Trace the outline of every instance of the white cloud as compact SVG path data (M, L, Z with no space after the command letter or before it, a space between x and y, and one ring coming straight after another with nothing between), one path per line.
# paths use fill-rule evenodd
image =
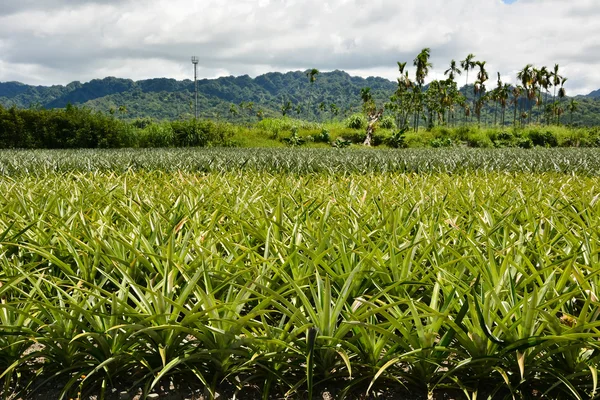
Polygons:
M569 94L586 93L600 87L600 33L594 22L600 14L600 4L595 0L520 0L509 6L498 0L347 0L132 0L128 1L10 0L0 7L0 79L49 84L104 77L108 75L137 79L166 76L179 79L191 77L190 55L200 56L200 72L202 77L245 74L254 75L274 70L281 71L316 67L324 71L339 69L362 75L375 75L395 79L397 72L396 61L412 61L421 48L430 47L434 66L430 78L441 78L451 59L462 60L469 52L486 61L491 78L495 81L495 71L500 71L507 82L515 82L515 72L528 63L552 67L556 62L570 79L567 86Z

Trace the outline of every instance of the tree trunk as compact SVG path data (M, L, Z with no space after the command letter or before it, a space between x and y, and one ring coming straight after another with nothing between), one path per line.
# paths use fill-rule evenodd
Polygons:
M364 146L371 146L372 144L373 134L375 129L375 125L381 117L383 113L383 109L380 109L380 110L369 114L367 117L368 121L368 123L366 131L366 137L364 142L363 143Z

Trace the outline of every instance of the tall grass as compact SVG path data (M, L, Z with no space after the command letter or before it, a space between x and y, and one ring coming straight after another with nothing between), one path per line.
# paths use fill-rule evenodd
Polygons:
M132 170L118 173L114 165L106 170L52 171L41 174L4 176L0 181L0 378L5 381L4 393L30 389L46 379L62 381L64 398L95 392L103 397L115 384L149 393L181 378L199 381L210 398L227 385L239 389L260 388L260 396L306 398L326 388L339 397L356 398L389 390L408 390L431 397L452 389L464 393L465 398L594 398L600 349L599 291L600 216L599 189L596 177L548 172L466 171L462 173L373 173L373 166L359 174L293 174L253 170L206 173ZM29 168L28 153L21 153L22 168ZM359 160L366 155L349 153Z

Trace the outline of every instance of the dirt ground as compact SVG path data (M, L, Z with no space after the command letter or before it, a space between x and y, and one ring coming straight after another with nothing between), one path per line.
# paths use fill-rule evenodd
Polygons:
M163 388L152 393L147 399L174 400L209 400L202 388L190 385L186 387L181 386L177 387ZM53 400L59 398L63 385L55 382L51 382L33 391L19 395L11 394L5 397L0 391L0 399L13 400ZM408 392L388 390L366 397L362 395L346 396L347 400L427 400L426 396ZM216 400L262 400L260 391L254 387L237 393L229 388L217 393ZM133 393L113 388L106 391L106 400L142 400L141 390ZM313 396L313 400L334 400L338 398L335 390L325 390L320 391L318 395ZM271 400L293 400L306 399L306 393L298 392L297 394L286 398L282 396L272 396ZM452 400L459 399L458 393L438 393L433 400ZM79 399L84 400L96 400L100 399L100 393L89 393Z

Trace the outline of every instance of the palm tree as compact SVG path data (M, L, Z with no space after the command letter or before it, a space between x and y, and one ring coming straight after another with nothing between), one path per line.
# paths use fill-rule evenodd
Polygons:
M535 76L533 72L533 64L527 64L522 70L518 72L517 77L521 82L523 86L530 107L532 107L531 101L535 96L535 91L534 86ZM529 114L529 118L531 118L530 113Z
M337 105L335 103L331 103L330 106L329 106L332 117L331 119L333 120L335 116L336 117L337 117L339 113L339 109Z
M366 87L361 89L360 94L361 98L363 102L363 105L370 105L373 99L371 92L371 88L370 87Z
M482 99L483 95L485 91L485 82L490 78L485 68L486 61L477 61L476 64L479 68L479 71L477 77L477 81L479 84L478 90L479 94L479 99L478 104L476 108L478 119L478 124L480 124L481 111L485 100Z
M230 113L232 117L234 117L238 115L238 111L236 105L233 103L230 104L229 113Z
M449 80L454 81L455 77L455 75L461 75L462 71L458 68L456 61L454 59L452 60L451 61L450 66L444 73L444 75L448 75L449 76Z
M311 68L306 74L309 80L311 88L311 92L308 98L307 115L307 119L310 119L311 103L312 97L314 94L314 90L313 86L316 81L316 77L321 72L317 69L315 68Z
M550 72L550 76L551 82L553 86L554 91L553 96L553 101L554 107L556 107L556 93L557 88L560 84L563 77L559 74L559 64L555 64L554 68L552 72ZM555 108L554 112L556 115L556 108Z
M292 109L292 105L291 101L288 100L283 103L281 107L282 116L285 117L290 110Z
M511 85L507 84L506 82L503 86L502 90L500 92L500 101L502 109L502 118L501 123L503 127L505 124L506 108L508 103L510 88L511 90Z
M516 127L516 119L518 104L519 104L519 100L523 92L523 87L519 85L513 87L512 92L513 97L511 102L514 106L514 110L513 125L515 129Z
M501 91L503 87L503 84L501 80L501 75L498 71L497 76L497 85L496 89L493 90L492 95L491 95L494 102L494 125L497 125L497 106L501 101Z
M566 89L565 91L564 85L568 79L569 78L563 77L561 79L561 86L558 92L558 96L559 100L558 99L559 105L559 109L562 98L566 97ZM560 125L560 115L559 113L558 120L558 125Z
M570 113L570 126L574 125L573 124L573 116L574 112L578 109L579 101L578 103L575 99L571 99L570 103L568 104L567 109Z
M411 110L412 96L409 90L413 87L413 83L409 77L408 71L405 71L407 63L405 62L397 62L400 75L397 79L398 87L390 99L390 103L386 104L386 108L396 113L396 124L399 129L406 129L408 125L408 120Z
M462 73L461 69L458 66L457 62L453 59L454 60L451 60L450 66L444 73L444 75L448 75L448 83L452 84L454 81L456 75L461 75ZM450 95L449 94L447 99L449 103L448 106L448 123L450 120L450 111L454 102L454 97L456 96Z
M470 54L465 58L466 59L461 61L461 67L466 73L465 96L466 94L466 87L468 86L469 70L470 70L474 69L476 65L475 56L474 54ZM467 115L465 112L465 124Z
M415 131L418 131L419 124L420 112L422 108L422 90L425 79L429 72L429 69L434 66L429 62L430 54L430 48L424 48L414 60L413 64L416 68L416 81L418 85L417 106L415 126Z
M546 66L544 66L538 70L535 70L536 76L536 82L539 88L538 116L539 119L541 115L541 110L543 107L543 99L542 88L547 92L550 82L550 74Z
M466 73L466 82L465 86L468 86L468 82L469 70L473 70L476 65L475 56L474 54L469 54L465 59L460 62L461 67Z

